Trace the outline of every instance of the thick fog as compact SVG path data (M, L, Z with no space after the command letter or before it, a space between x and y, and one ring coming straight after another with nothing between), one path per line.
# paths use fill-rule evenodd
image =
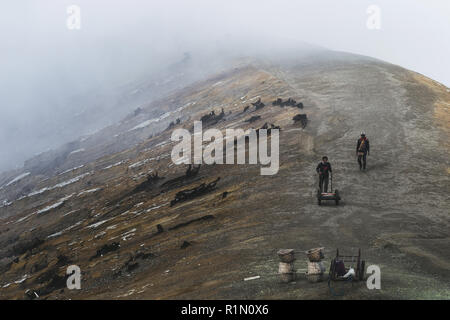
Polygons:
M255 54L257 48L269 54L282 50L304 50L306 43L325 48L363 54L394 63L426 75L449 86L450 82L450 40L450 2L446 0L371 0L317 0L313 1L287 0L277 1L211 0L148 1L136 0L26 0L14 1L2 1L0 16L0 171L22 166L24 160L35 154L72 140L117 120L125 113L136 107L120 100L120 94L132 89L134 84L169 75L174 66L191 57L199 63L196 67L198 74L192 73L193 80L210 66L232 56ZM92 122L75 120L78 114L94 114L96 110L110 110ZM67 10L72 5L81 12ZM106 105L112 108L101 109Z

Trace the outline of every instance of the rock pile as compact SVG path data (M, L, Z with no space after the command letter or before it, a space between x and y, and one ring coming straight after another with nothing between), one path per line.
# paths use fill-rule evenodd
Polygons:
M303 103L301 102L297 103L296 100L289 98L287 99L289 100L284 101L280 98L277 98L276 100L272 102L272 105L275 106L285 107L288 106L296 107L302 109L303 109Z
M265 104L261 102L261 101L260 97L256 102L252 103L251 103L254 107L255 105L255 110L258 110L264 108Z
M279 126L273 125L275 124L270 124L270 125L266 122L261 128L257 129L256 130L257 137L259 137L259 131L262 129L267 130L267 136L269 136L271 135L271 131L272 129L276 129L281 130L281 127Z
M220 176L217 179L210 183L206 184L207 183L202 183L202 184L194 188L180 191L175 195L175 199L173 199L170 203L171 207L180 202L183 202L208 193L214 190L218 181L220 180Z
M133 193L144 191L148 189L151 189L154 185L158 183L158 181L159 181L164 179L164 177L160 177L158 174L158 172L156 172L148 175L146 180L138 185L134 190Z
M210 113L203 116L202 116L200 120L205 127L208 126L214 125L224 118L225 114L224 110L222 107L221 112L219 115L216 115L214 110L210 112Z

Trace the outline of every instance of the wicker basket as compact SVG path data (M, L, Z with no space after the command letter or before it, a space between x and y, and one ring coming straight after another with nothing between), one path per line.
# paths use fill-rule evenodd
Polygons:
M284 273L280 274L280 278L282 282L287 283L291 282L296 280L296 272L291 272L293 273Z
M306 278L309 282L313 283L323 281L324 277L324 275L322 274L310 274L306 273Z
M318 275L323 274L326 270L325 266L324 266L323 262L308 262L308 266L307 273L309 275Z
M317 262L321 261L324 257L323 251L324 247L319 247L321 248L316 248L306 251L306 253L308 257L311 262Z
M295 261L294 250L295 249L280 249L277 253L281 262L290 263L294 261Z
M297 271L294 268L294 264L292 263L288 263L280 262L279 265L279 273L282 274L291 273Z

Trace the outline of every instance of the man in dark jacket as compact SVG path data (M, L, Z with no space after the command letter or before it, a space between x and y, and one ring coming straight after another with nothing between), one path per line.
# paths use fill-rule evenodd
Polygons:
M327 155L322 158L322 162L319 163L316 169L316 170L319 175L319 186L320 192L327 192L328 186L329 176L329 172L332 172L331 164L328 161Z
M356 154L358 158L358 162L359 164L360 170L365 170L366 168L366 156L369 155L370 149L369 141L366 136L364 132L361 132L361 138L358 139L356 149Z

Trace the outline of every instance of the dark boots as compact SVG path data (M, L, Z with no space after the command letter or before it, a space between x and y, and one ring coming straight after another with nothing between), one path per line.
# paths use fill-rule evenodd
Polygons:
M358 162L360 170L365 170L366 168L366 156L365 154L363 155L358 155Z

